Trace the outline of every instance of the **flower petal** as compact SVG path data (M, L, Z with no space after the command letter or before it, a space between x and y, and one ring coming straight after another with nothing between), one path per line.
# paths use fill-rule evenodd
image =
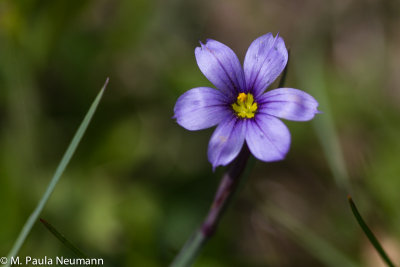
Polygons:
M284 159L289 149L291 137L288 129L285 124L275 117L263 114L258 114L254 120L247 120L246 139L247 144L251 152L257 159L268 162L271 161L276 161Z
M230 163L239 153L243 145L245 138L245 125L244 121L237 118L236 116L232 115L229 119L222 121L218 126L214 132L210 140L208 148L208 158L212 165L214 171L217 166L223 165L224 166Z
M257 102L259 106L259 112L282 118L289 120L298 121L304 121L311 120L319 111L317 110L318 102L310 95L301 90L290 88L277 88L279 89L272 90L260 96Z
M186 92L179 97L174 108L174 118L176 118L178 124L189 130L196 130L205 129L214 126L230 115L231 113L226 103L226 97L219 91L215 89L206 87L197 87L199 88L194 88Z
M244 62L244 70L247 89L256 97L263 93L266 88L275 81L275 80L280 74L286 66L288 58L288 53L282 38L277 35L274 39L273 34L269 33L262 36L253 41L246 54Z
M197 47L195 50L195 54L198 66L204 75L220 90L231 97L236 97L237 95L245 86L243 69L235 53L227 46L215 40L208 39L205 45L201 43L201 47Z

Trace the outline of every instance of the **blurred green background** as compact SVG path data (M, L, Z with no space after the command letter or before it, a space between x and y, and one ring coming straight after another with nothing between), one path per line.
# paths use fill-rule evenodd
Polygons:
M361 212L395 262L400 263L400 30L400 2L396 0L283 1L277 0L215 1L167 0L163 1L127 0L70 1L66 0L2 0L0 7L0 257L8 253L21 228L43 193L61 157L90 104L108 76L110 80L107 92L76 154L41 216L52 224L70 240L90 256L105 259L106 266L167 266L206 214L224 168L213 173L205 155L212 130L189 132L177 125L172 118L174 104L179 95L193 87L211 85L197 67L193 51L201 39L212 38L229 45L242 60L249 44L257 37L268 32L279 33L292 51L286 86L302 89L314 95L320 103L321 114L312 122L304 123L287 122L292 134L292 145L286 160L275 163L257 162L243 187L221 223L217 233L200 255L194 266L381 266L381 261L359 228L349 209L346 196L351 193ZM73 255L38 222L33 229L19 254L37 258Z

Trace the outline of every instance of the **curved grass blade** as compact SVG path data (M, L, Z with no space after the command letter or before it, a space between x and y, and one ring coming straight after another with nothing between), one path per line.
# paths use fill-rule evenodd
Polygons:
M60 233L57 229L44 219L40 218L40 220L45 227L62 243L69 249L77 256L82 259L88 259L87 255L86 255L78 248L74 245L68 240L66 239L64 235ZM97 265L89 265L92 266L99 266Z
M88 258L84 253L69 241L65 238L65 236L55 229L50 223L45 220L41 218L40 219L40 220L45 227L62 243L68 248L77 256L80 258Z
M350 205L352 211L358 223L374 247L386 264L390 267L394 267L395 266L390 259L377 239L373 233L367 225L358 211L358 210L350 195L348 197L348 201Z
M96 110L101 99L108 84L109 79L107 78L105 83L90 107L81 124L75 134L71 142L61 160L46 190L38 204L26 222L13 246L11 250L8 255L8 259L16 256L24 242L26 238L30 232L35 222L38 220L39 216L48 200L54 190L55 187L73 155L83 136ZM6 267L10 267L10 260L6 266Z

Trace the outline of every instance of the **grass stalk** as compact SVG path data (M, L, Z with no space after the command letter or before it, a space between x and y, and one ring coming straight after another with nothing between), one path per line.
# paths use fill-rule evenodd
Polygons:
M38 219L43 209L55 188L61 176L64 172L80 142L97 108L106 88L109 80L108 77L105 83L90 107L81 124L75 134L71 142L63 156L45 192L34 210L27 220L15 242L7 257L8 259L15 258L26 239L32 228L34 224ZM6 267L10 267L10 259Z
M352 198L349 194L348 199L348 201L354 216L363 231L373 246L387 266L392 267L396 266L392 263L392 262L383 248L373 233L363 219L356 206L352 199Z

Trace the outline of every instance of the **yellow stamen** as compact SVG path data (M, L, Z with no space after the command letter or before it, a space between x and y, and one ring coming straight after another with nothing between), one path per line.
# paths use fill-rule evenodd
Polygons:
M232 104L232 107L238 117L245 118L252 118L254 117L258 107L256 102L254 102L254 98L252 94L248 93L249 94L243 93L239 93L238 97L237 98L237 102Z
M244 93L239 93L238 97L237 98L238 101L245 102L247 99L247 95Z

